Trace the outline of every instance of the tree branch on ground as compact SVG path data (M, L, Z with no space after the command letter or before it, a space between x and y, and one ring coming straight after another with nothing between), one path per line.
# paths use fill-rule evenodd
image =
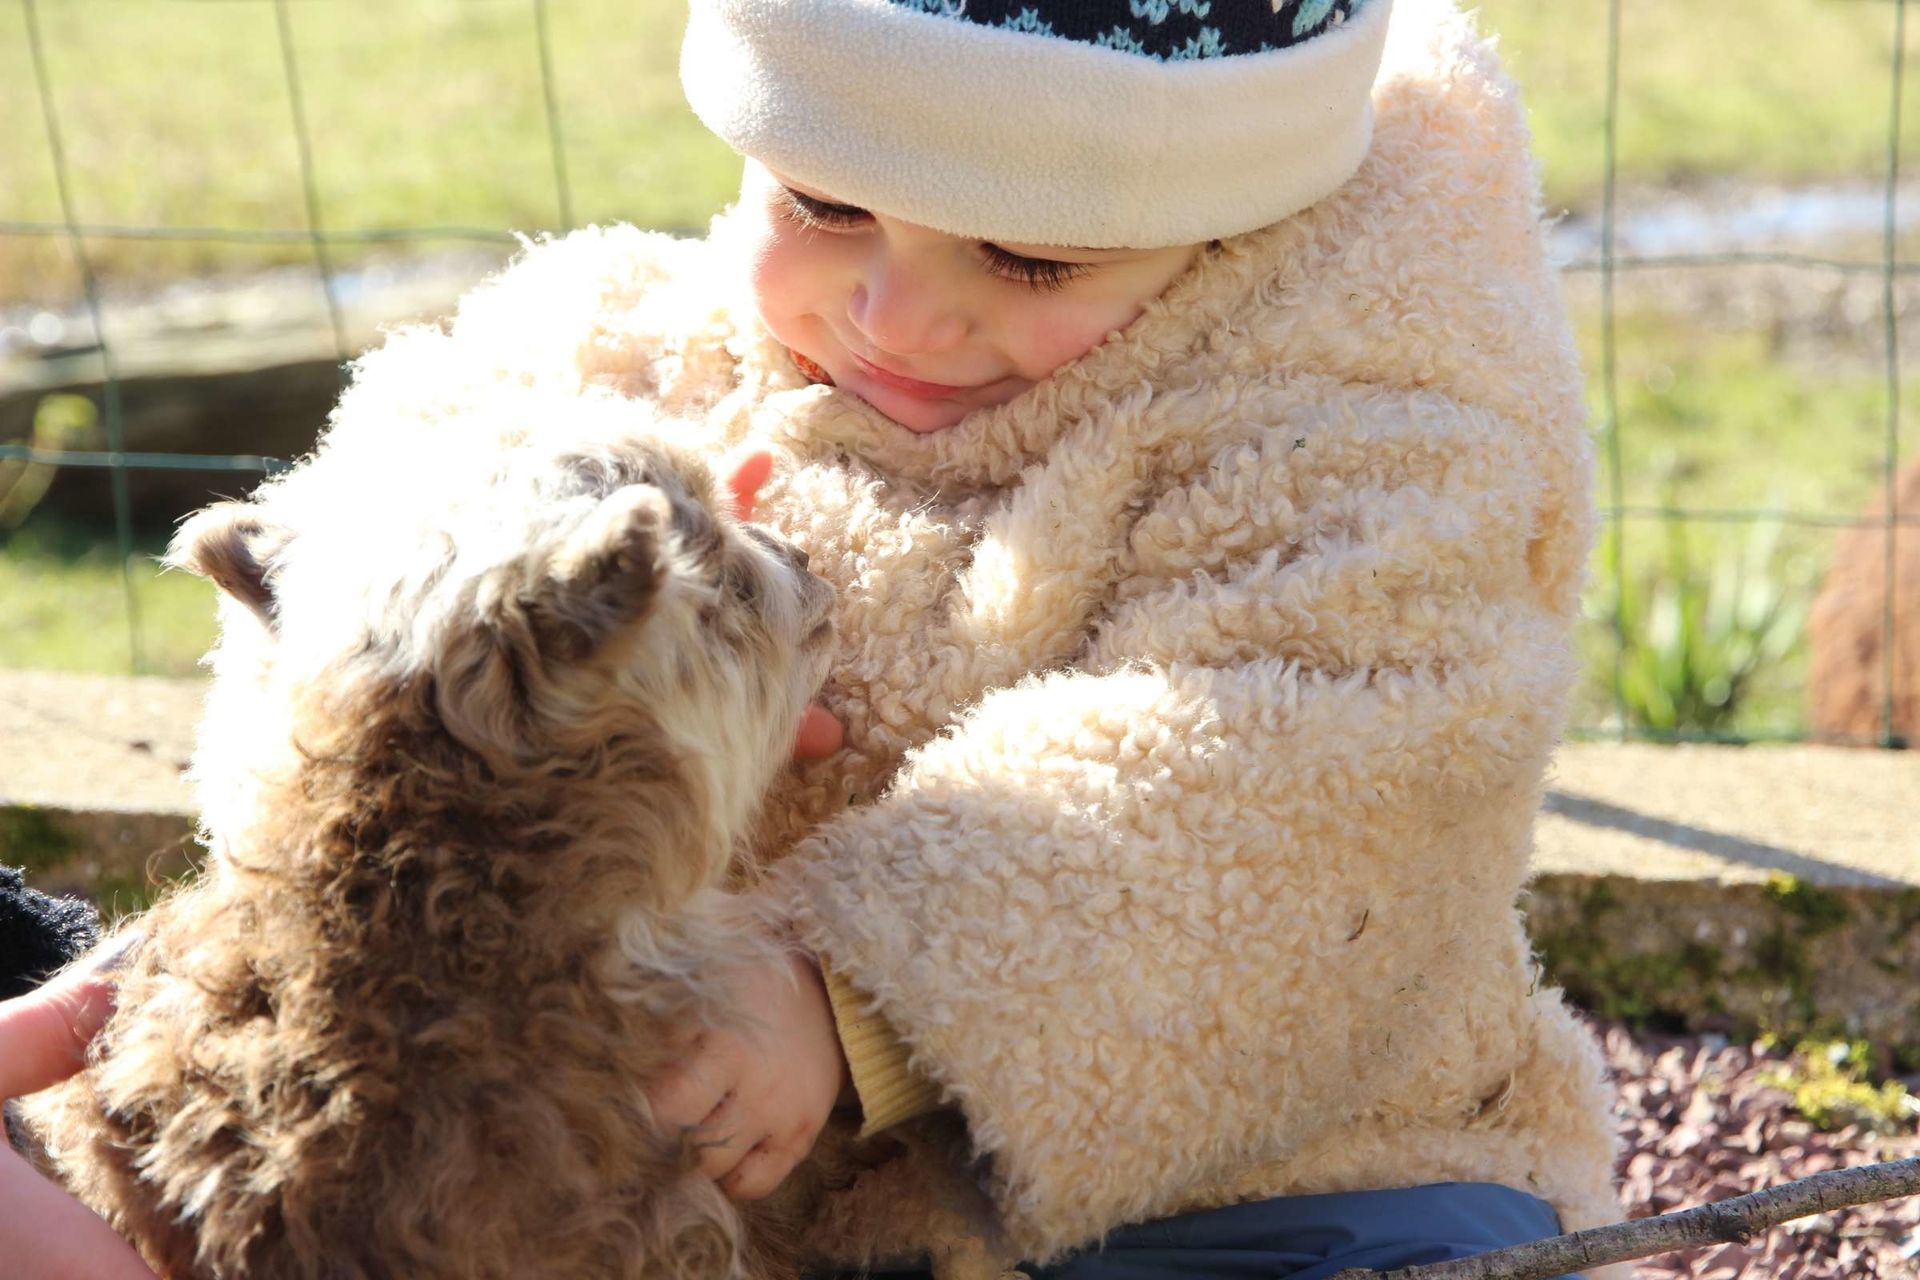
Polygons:
M1717 1243L1745 1243L1754 1236L1789 1221L1847 1207L1920 1194L1920 1157L1816 1174L1758 1192L1689 1209L1494 1250L1463 1259L1378 1272L1361 1267L1340 1272L1331 1280L1542 1280L1618 1262Z

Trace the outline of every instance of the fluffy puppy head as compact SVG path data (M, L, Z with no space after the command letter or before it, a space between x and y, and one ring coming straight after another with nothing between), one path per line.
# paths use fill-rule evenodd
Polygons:
M222 804L244 804L248 780L375 733L435 733L493 777L577 780L659 759L693 782L717 850L739 833L788 750L800 713L825 676L833 641L830 588L807 570L803 552L737 517L707 462L673 442L674 424L655 420L647 407L607 394L501 387L476 405L395 432L382 455L326 449L246 502L221 503L189 518L173 541L168 562L211 579L225 596L222 638L212 660L221 742L205 742L195 767L210 828L220 830ZM721 868L705 866L696 878L707 883Z

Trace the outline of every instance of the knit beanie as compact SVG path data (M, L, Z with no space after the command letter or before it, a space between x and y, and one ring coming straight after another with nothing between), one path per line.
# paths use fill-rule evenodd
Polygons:
M692 0L680 71L688 101L704 123L737 151L840 202L973 239L1094 248L1155 248L1225 237L1276 222L1333 192L1357 170L1372 137L1371 88L1379 66L1391 0Z

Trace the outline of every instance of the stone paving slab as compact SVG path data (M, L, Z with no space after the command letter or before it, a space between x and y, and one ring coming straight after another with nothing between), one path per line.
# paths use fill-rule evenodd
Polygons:
M204 679L134 678L65 673L0 670L0 803L55 808L190 814L192 801L180 774L186 766L205 688Z
M32 884L48 891L88 895L110 912L139 908L159 883L186 871L195 848L191 794L183 779L206 682L199 679L138 678L0 670L0 863L27 866Z
M1920 887L1920 752L1809 746L1728 747L1590 743L1565 745L1556 758L1536 835L1536 869L1543 874L1568 873L1662 881L1702 880L1726 883L1762 883L1781 873L1831 887Z

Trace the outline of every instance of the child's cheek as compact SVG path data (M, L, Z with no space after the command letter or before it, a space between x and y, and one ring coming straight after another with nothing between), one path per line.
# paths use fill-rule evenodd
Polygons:
M1110 331L1123 328L1139 315L1141 308L1130 300L1105 299L1092 301L1062 298L1036 306L1013 347L1020 360L1022 377L1037 381L1100 345Z
M817 310L823 282L816 249L811 251L803 239L771 226L755 246L749 277L750 290L762 320L777 339L789 347L804 344L807 337L805 319Z

